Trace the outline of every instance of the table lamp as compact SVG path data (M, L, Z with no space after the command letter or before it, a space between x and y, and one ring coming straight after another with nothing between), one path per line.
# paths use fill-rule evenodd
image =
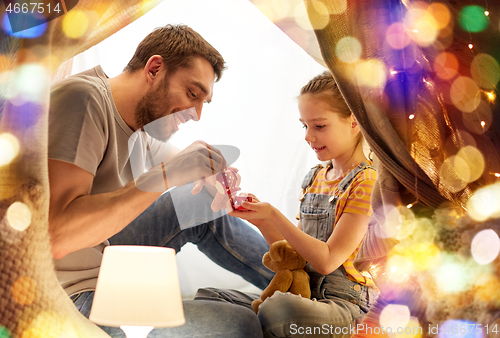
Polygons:
M123 330L128 338L145 338L154 327L160 328L178 326L185 323L174 249L161 247L137 246L116 246L107 246L104 251L92 307L89 319L99 325L119 327Z

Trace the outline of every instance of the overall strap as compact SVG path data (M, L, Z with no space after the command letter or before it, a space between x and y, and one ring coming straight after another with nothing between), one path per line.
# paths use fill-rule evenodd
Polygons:
M365 170L370 168L371 169L376 170L375 167L363 161L363 162L349 172L346 176L339 184L336 195L338 195L338 196L344 192L349 186L356 176L361 172Z
M319 170L323 168L324 167L320 164L319 164L316 166L311 168L311 169L306 175L302 183L301 188L304 190L311 186Z

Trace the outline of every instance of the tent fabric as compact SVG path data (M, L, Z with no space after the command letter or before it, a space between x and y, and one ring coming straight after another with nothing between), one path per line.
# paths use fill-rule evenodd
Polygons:
M387 266L390 256L410 257L415 247L400 248L401 229L394 229L395 225L402 222L394 218L394 209L399 208L398 217L406 218L402 211L407 204L416 219L427 219L431 225L425 255L435 248L441 249L442 256L452 255L462 262L470 258L471 238L453 244L463 251L458 252L447 247L447 234L454 233L459 238L464 232L463 228L475 229L474 234L481 229L492 229L498 234L498 219L489 220L489 224L471 220L468 214L468 201L477 189L497 183L500 167L499 136L500 116L497 86L500 60L499 3L461 0L420 1L402 0L371 0L349 1L320 0L304 1L325 62L332 73L346 101L360 124L366 140L378 159L379 178L372 196L373 213L368 232L354 264L359 270L372 272L382 292L381 302L388 300L394 303L409 304L413 316L423 304L414 301L417 294L427 296L426 303L431 305L433 316L419 318L422 323L451 318L450 312L458 318L479 322L498 309L498 304L487 297L477 301L478 306L466 314L460 313L457 304L447 303L447 295L435 291L437 282L430 269L414 269L411 277L400 283L388 280L391 266ZM434 40L425 41L432 32L418 33L434 25L439 27L440 16L434 14L437 7L445 10L449 17L449 22L436 30ZM461 176L459 159L465 159L471 172L485 168L474 178ZM472 27L469 15L475 9L480 14L473 20L485 20L487 24L481 29ZM355 40L362 47L358 60L342 58L354 54L356 45L344 43L346 38ZM462 157L466 149L473 149L483 157L477 163L469 155ZM493 68L483 74L477 68L488 68L481 58L488 59ZM436 221L440 212L451 216L443 222ZM424 25L417 26L418 19L433 15ZM443 56L457 63L453 69L443 60ZM473 291L473 286L467 291L457 291L461 298ZM500 276L497 270L490 275L494 281ZM466 82L472 86L472 92L460 84ZM339 3L346 4L343 11L338 10ZM378 76L369 78L374 71L379 71ZM327 9L328 24L323 24ZM373 311L380 311L384 307L376 306ZM378 315L370 314L371 322ZM488 313L486 304L493 305ZM394 30L399 24L404 30ZM444 262L435 256L440 265ZM431 284L434 291L428 292Z
M61 336L84 337L104 337L108 335L80 314L59 285L54 272L48 232L48 215L49 199L47 157L47 128L49 91L50 83L70 73L72 57L101 41L153 8L158 1L115 0L111 1L81 0L75 7L62 16L47 23L42 34L37 37L25 37L26 31L14 35L6 27L6 7L2 5L0 14L3 24L0 31L0 139L3 140L0 167L0 337L57 337ZM4 163L7 150L18 148L19 152L10 163ZM11 148L5 148L5 140L10 141Z

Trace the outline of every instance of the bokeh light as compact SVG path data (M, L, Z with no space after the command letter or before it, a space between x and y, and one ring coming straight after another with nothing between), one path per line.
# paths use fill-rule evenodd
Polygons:
M482 331L486 329L481 325L471 321L465 320L455 319L451 319L439 324L438 338L480 338L484 337ZM475 329L477 328L481 328L481 331Z
M20 148L19 142L15 136L9 133L2 133L0 136L0 166L8 164L18 155Z
M10 22L6 12L2 19L2 27L3 29L7 34L16 38L26 38L30 39L32 38L36 38L42 35L45 31L47 27L47 23L44 23L40 25L24 30L14 33L12 30Z
M274 10L272 5L270 1L252 0L253 4L268 18L273 22L279 21L280 19L279 15L276 15L275 10Z
M360 43L356 38L352 37L344 37L337 42L336 49L336 54L340 60L346 63L351 63L357 61L361 56L362 51L362 47Z
M398 240L402 240L406 238L411 235L415 231L416 221L415 216L412 211L405 207L400 206L390 211L391 218L396 220L398 231L396 238Z
M468 32L480 32L486 29L489 23L489 19L487 15L485 15L485 10L482 6L472 5L463 7L459 14L458 20L461 28Z
M289 1L283 0L272 0L270 4L275 16L275 20L277 21L282 19L288 16L289 14L290 9L290 5Z
M30 63L19 66L16 70L11 84L10 90L7 94L7 97L11 103L17 106L21 106L27 102L43 102L46 98L46 90L49 86L48 79L48 72L42 65L35 63Z
M5 327L1 325L0 326L0 338L10 338L12 337L8 329Z
M382 326L386 328L386 332L389 331L396 334L398 328L404 328L410 321L410 310L407 305L393 304L388 304L381 312L379 321ZM390 330L387 328L391 328Z
M452 53L446 52L441 52L435 59L433 63L433 69L437 76L443 80L447 80L452 78L456 76L458 69L459 64L457 59Z
M454 168L459 177L468 183L475 181L480 178L483 173L485 167L485 163L484 158L481 152L476 148L472 146L465 146L458 152L455 158L454 164Z
M461 159L454 156L450 156L443 162L440 168L439 174L440 182L444 188L448 190L452 193L455 193L465 188L466 182L457 172L455 168L458 167L466 167L466 163Z
M311 30L312 28L311 21L310 23L309 19L305 5L303 2L300 2L295 6L293 14L296 24L305 30Z
M471 78L463 76L459 76L453 83L450 90L450 97L453 104L456 108L463 112L471 112L475 110L479 105L481 101L480 90L477 84Z
M426 271L432 268L436 265L438 257L441 253L440 249L433 243L426 242L428 243L418 243L410 245L404 253L404 257L410 262L413 270L418 271Z
M329 12L326 6L323 2L315 0L307 1L306 4L309 14L310 20L311 26L312 24L313 29L318 30L324 29L328 24L330 19Z
M405 18L405 26L410 37L414 41L419 45L424 47L429 46L436 41L439 32L437 23L433 16L426 10L419 8L415 8L409 10Z
M500 252L500 240L496 232L490 229L486 229L481 231L475 235L472 241L471 246L471 253L476 262L482 265L491 263L498 255Z
M476 297L482 301L489 302L493 302L500 305L500 294L498 291L500 288L500 283L499 279L495 276L489 273L480 273L477 277L474 282L475 290Z
M73 324L69 319L58 314L53 311L41 311L33 321L29 323L29 327L23 332L21 338L76 338L88 335L88 333L82 332L78 332Z
M439 249L434 245L434 239L436 236L436 231L431 221L426 218L415 218L413 221L410 217L408 221L403 221L402 231L406 226L408 233L400 237L398 233L399 243L394 248L394 250L403 256L411 269L422 270L428 269L433 263L439 253Z
M377 227L374 227L374 233L377 237L384 238L389 238L393 237L397 235L401 225L402 220L401 215L398 211L397 208L391 205L386 205L388 206L384 206L384 210L383 212L385 216L384 222Z
M483 133L488 130L492 123L493 119L492 111L490 106L485 100L481 100L480 104L474 112L470 113L462 113L462 117L464 124L468 130L474 133L479 135Z
M444 259L436 268L433 272L435 277L438 288L442 291L446 293L454 293L463 291L467 289L470 285L470 278L472 278L471 273L467 267L461 262L456 261L451 255L448 259Z
M471 218L479 222L483 221L491 217L494 218L500 217L500 182L483 187L474 192L474 193L471 197L467 202L467 206L468 212Z
M410 318L409 322L404 326L406 327L400 327L398 331L397 330L395 334L389 335L389 337L400 338L419 338L423 336L424 334L424 330L420 325L417 317L410 317Z
M53 55L48 55L41 60L40 64L41 64L47 67L48 71L52 73L52 72L56 71L59 66L61 65L61 61L57 56Z
M408 46L411 41L411 39L406 32L406 29L403 23L397 22L390 25L386 32L386 40L390 47L400 50Z
M31 211L27 205L21 202L14 202L7 210L6 214L6 218L10 226L14 229L19 231L23 231L28 228L31 223L32 215Z
M496 96L496 92L494 91L484 91L484 92L486 96L488 101L492 103L495 102Z
M82 37L86 32L88 28L89 24L89 20L84 12L80 10L74 9L65 14L62 24L62 29L66 36L70 38L76 39Z
M500 67L497 61L491 56L487 54L482 53L475 56L472 62L471 67L471 75L473 80L482 88L488 90L494 89L500 78Z
M24 305L28 305L32 303L35 299L36 295L37 284L34 279L29 277L24 276L17 279L14 283L12 287L12 295L15 301L19 304Z
M347 0L332 0L327 2L326 1L326 5L328 10L330 14L332 14L336 15L341 14L345 12L347 8Z
M450 22L451 16L451 14L447 6L442 3L438 2L437 2L430 4L427 10L430 15L432 15L435 20L438 29L442 29L446 27L447 27Z
M11 60L6 56L2 54L0 54L0 73L2 73L8 70L10 63L11 65Z
M385 274L391 284L399 284L407 282L409 278L409 275L413 269L412 264L404 255L399 254L394 251L392 251L389 256L389 258L386 264L385 270Z
M371 88L382 88L385 86L387 78L387 72L385 64L379 60L375 59L371 59L360 62L355 69L355 74L358 85Z

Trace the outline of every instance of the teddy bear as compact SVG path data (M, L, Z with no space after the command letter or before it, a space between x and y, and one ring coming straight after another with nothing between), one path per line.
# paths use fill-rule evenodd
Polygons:
M275 275L265 290L263 290L259 299L255 299L252 303L252 308L257 314L259 305L267 298L273 295L278 290L284 293L289 292L306 298L310 298L311 294L309 282L309 276L304 269L306 262L304 258L300 256L286 240L283 240L272 243L268 252L263 257L262 261L264 265L275 273Z

